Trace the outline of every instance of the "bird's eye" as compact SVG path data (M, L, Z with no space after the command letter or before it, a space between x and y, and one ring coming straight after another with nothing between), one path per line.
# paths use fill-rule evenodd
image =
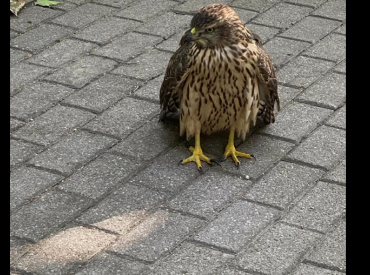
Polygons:
M211 28L207 28L206 30L207 32L211 32L215 29Z

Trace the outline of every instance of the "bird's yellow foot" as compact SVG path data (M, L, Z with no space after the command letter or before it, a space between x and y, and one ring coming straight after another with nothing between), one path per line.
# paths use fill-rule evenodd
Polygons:
M192 156L183 160L182 160L181 164L185 164L189 162L195 162L199 171L201 171L202 170L201 161L207 162L208 164L212 165L213 161L211 159L204 155L201 149L202 148L197 148L197 149L191 146L189 149L193 154Z
M230 131L229 141L225 149L224 153L222 157L222 161L224 161L228 158L227 157L231 156L238 169L240 164L240 163L237 157L244 157L250 159L255 158L253 155L240 152L235 149L234 142L234 131Z
M191 146L190 145L189 150L193 153L191 157L185 159L180 161L179 164L185 164L191 162L195 162L199 171L202 172L201 160L211 165L214 163L219 164L217 165L221 166L219 162L215 160L211 159L204 155L200 146L200 139L199 134L197 135L195 135L195 147Z
M227 157L231 156L236 166L239 168L240 163L237 157L244 157L250 159L255 158L253 155L240 152L235 149L234 145L230 146L227 146L223 155L222 160L223 161L224 161L228 158Z

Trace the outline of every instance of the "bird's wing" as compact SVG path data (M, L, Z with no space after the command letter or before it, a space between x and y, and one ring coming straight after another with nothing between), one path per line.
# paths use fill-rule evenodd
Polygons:
M160 91L160 104L162 110L160 116L160 121L164 118L169 111L175 111L179 106L179 100L181 96L182 89L179 87L183 81L188 69L189 53L190 48L193 42L192 42L190 30L187 30L184 34L180 41L180 46L178 50L174 53L169 62L165 74L164 79L161 86Z
M255 42L258 47L262 47L262 41L261 37L257 34L250 30L249 31L250 33L252 38Z
M260 96L259 107L258 115L261 115L265 124L273 123L275 120L274 111L274 107L276 103L278 112L280 109L280 104L278 95L277 84L277 80L275 75L275 71L271 60L268 54L257 44L258 54L257 61L257 65L259 70L257 76L258 76L259 92Z

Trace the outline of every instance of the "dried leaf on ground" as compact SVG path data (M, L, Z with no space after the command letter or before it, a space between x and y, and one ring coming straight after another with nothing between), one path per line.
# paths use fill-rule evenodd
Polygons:
M39 0L35 2L35 5L45 6L56 5L60 3L62 3L57 1L43 0Z
M16 15L17 17L17 14L19 11L25 4L24 0L10 0L10 11Z

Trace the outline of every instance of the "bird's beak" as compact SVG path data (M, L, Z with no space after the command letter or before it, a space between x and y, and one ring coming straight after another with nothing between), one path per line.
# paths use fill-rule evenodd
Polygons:
M196 32L195 28L192 28L191 31L192 34L194 35Z

